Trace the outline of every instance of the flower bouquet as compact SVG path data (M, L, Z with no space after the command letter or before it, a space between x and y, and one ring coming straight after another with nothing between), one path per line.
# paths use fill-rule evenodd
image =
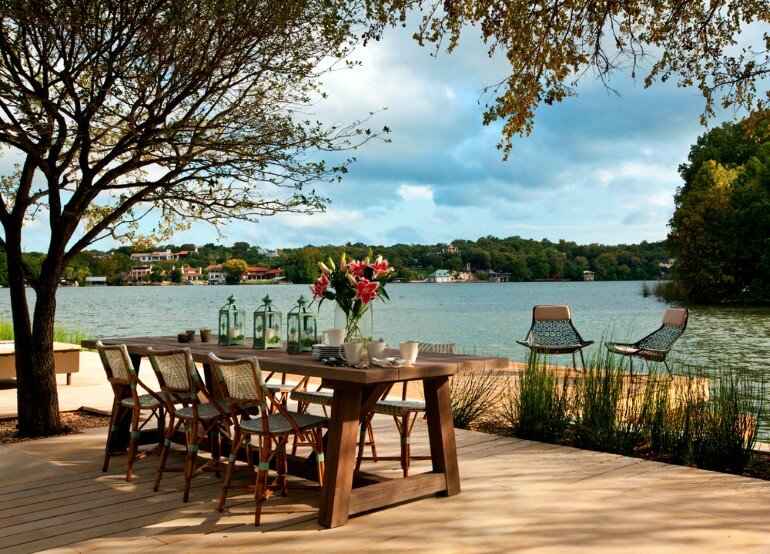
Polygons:
M363 337L361 331L361 320L371 307L371 302L376 299L390 300L384 287L386 283L392 280L395 276L394 270L383 257L379 256L371 262L371 254L363 260L346 260L346 253L341 255L339 266L330 257L327 263L319 262L321 275L310 288L314 299L320 299L319 306L325 300L333 300L346 317L346 341L371 339L371 337Z

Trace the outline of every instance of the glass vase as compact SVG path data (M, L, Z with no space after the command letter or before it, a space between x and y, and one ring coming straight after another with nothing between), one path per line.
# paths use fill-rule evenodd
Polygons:
M342 329L346 329L346 335L345 342L361 342L365 343L373 340L373 309L371 303L366 306L363 312L357 315L351 314L349 317L338 305L335 307L334 320L334 328Z

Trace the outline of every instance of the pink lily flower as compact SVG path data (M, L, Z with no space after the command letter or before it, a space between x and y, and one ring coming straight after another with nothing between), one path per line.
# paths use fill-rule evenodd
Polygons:
M374 262L368 266L373 270L373 278L376 279L379 275L384 274L389 272L392 268L389 267L388 261L382 258L382 256L378 256Z
M326 291L330 284L329 280L325 274L322 274L317 281L313 285L309 287L310 290L313 294L313 299L323 298Z
M370 281L365 278L361 278L356 284L357 293L355 299L361 300L363 304L367 304L378 297L376 291L380 284L378 282Z
M356 260L348 262L347 267L348 271L352 273L355 277L364 277L365 273L366 264L362 261L357 261Z

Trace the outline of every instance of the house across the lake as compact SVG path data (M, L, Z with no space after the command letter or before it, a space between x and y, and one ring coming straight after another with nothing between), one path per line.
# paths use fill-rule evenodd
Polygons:
M137 253L131 253L131 260L145 263L150 262L176 260L183 259L189 255L191 251L184 250L174 253L173 253L168 249L163 252Z
M447 283L452 281L452 276L447 270L439 269L429 275L426 282L433 283Z
M592 271L588 270L584 270L583 273L583 280L586 281L594 281L595 279L595 273Z
M508 282L510 278L511 273L497 272L490 269L487 274L489 282Z
M107 286L107 276L86 276L85 279L85 286Z

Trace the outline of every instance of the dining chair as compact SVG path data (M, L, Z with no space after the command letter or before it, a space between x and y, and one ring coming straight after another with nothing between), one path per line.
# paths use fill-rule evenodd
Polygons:
M516 342L530 349L529 364L533 361L535 354L557 355L562 354L572 354L573 368L577 373L575 352L579 353L584 373L586 368L582 349L594 343L583 339L573 324L570 306L562 305L538 305L533 308L532 323L526 338L522 341L517 340Z
M110 458L114 455L111 449L114 434L119 428L121 422L130 412L131 416L130 438L127 453L128 457L125 481L131 481L134 462L144 457L153 450L138 451L139 439L142 429L154 418L157 423L159 430L163 429L164 416L162 412L163 402L159 395L141 381L140 381L131 361L125 345L106 345L97 340L96 347L108 380L111 384L114 396L105 448L105 455L102 469L103 473L108 470ZM140 390L145 390L146 394L140 394ZM139 421L145 413L144 421Z
M313 446L317 467L319 484L323 484L324 466L324 456L322 430L328 423L328 418L286 410L282 403L270 399L272 395L263 378L257 358L249 357L232 360L222 360L212 353L209 355L234 424L234 433L232 447L218 508L220 512L224 510L231 482L238 451L245 443L248 460L253 460L251 436L257 436L259 458L255 492L255 527L260 524L262 505L276 490L284 496L289 488L306 488L287 485L287 445L291 435L299 436ZM277 475L272 483L267 483L271 461L275 461ZM258 410L258 416L252 417Z
M148 348L147 355L156 374L162 393L163 400L169 415L169 420L159 466L157 470L153 490L158 491L163 472L184 472L185 478L183 501L188 502L192 478L204 471L212 471L220 478L222 467L220 463L221 443L221 435L230 436L230 422L227 404L224 400L214 400L201 379L192 357L190 349L186 348L161 351ZM186 451L185 464L183 468L166 466L172 438L184 424ZM197 467L197 454L201 443L210 437L211 459Z
M365 425L361 426L356 464L356 470L360 469L361 464L364 459L370 460L375 462L379 460L400 460L404 477L407 477L412 460L430 459L430 456L411 456L411 436L414 425L419 415L426 412L425 402L407 399L408 381L401 382L400 400L389 398L393 387L389 388L375 405L367 416ZM393 416L400 439L400 457L375 455L366 459L363 455L365 449L367 434L373 448L375 444L371 422L375 414ZM420 342L417 351L425 353L457 354L457 343L442 343Z
M658 329L633 343L625 343L609 342L605 344L608 351L629 358L631 375L633 376L633 358L643 359L646 363L653 362L662 362L670 376L671 371L666 359L675 341L683 334L686 329L689 317L689 310L685 308L668 308L664 314L661 325Z

